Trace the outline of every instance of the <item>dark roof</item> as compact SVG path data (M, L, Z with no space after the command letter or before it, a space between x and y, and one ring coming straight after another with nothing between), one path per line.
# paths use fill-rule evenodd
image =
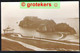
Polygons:
M13 31L15 29L11 29L9 26L5 29L2 30L6 31Z

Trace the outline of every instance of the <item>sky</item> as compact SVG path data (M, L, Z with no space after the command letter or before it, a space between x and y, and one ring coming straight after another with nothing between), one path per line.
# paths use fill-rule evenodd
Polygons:
M1 15L2 19L4 19L13 18L11 19L17 18L22 19L26 16L38 16L40 18L44 19L48 19L61 18L79 18L79 2L77 1L70 1L72 2L68 1L70 2L66 1L68 2L60 2L60 9L21 9L20 7L20 3L18 2L1 2Z

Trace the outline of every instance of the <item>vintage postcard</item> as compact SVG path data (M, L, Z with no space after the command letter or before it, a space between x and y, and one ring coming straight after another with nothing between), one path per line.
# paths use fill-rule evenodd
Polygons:
M53 3L44 2L28 3L12 2L1 2L1 51L79 51L79 2L77 1L62 2L62 1L57 4L58 3L54 3L54 9L52 6ZM49 7L51 8L48 8Z

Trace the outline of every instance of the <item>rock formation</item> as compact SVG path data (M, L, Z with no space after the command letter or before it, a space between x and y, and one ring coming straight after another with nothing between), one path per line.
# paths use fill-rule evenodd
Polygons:
M55 27L56 23L52 20L42 20L42 22L37 29L37 31L42 32L55 32Z
M20 20L19 26L23 27L24 28L30 28L31 29L32 28L39 32L69 32L71 34L75 34L77 32L73 29L75 28L70 27L69 25L65 23L61 23L57 24L52 20L48 20L46 19L42 20L37 17L33 16L26 16L21 22Z
M69 32L71 34L76 34L76 30L75 32L74 28L70 27L68 24L64 23L61 23L57 24L55 28L56 28L56 32Z
M34 16L26 16L21 22L20 20L19 26L23 27L24 28L37 28L39 26L41 19L38 18Z

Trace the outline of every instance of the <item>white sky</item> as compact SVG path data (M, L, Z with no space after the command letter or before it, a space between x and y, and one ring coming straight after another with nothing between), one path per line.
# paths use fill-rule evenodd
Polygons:
M4 18L18 18L22 19L26 16L38 16L40 18L47 19L60 18L79 18L79 3L80 2L76 1L69 2L71 1L67 2L60 2L60 9L21 9L20 7L20 3L18 2L1 2L1 17Z

